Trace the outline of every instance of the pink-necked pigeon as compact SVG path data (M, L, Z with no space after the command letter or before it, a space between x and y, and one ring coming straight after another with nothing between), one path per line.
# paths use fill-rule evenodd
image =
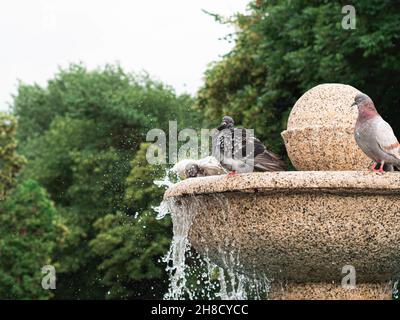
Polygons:
M374 161L372 168L373 172L384 172L384 165L386 164L389 171L393 171L393 166L400 167L400 145L390 125L379 115L371 98L365 94L361 93L355 97L355 100L352 106L356 105L358 108L358 117L355 128L355 139L358 145L366 155ZM377 171L376 167L379 162L381 167Z

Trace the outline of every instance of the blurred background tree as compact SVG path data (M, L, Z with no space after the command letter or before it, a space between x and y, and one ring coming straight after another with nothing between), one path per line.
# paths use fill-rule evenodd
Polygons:
M0 246L1 250L0 269L0 298L5 299L46 299L53 296L52 290L46 290L41 286L42 278L46 275L41 272L43 266L53 265L57 273L58 265L52 257L56 246L61 244L66 231L55 208L44 190L36 181L26 180L15 188L7 199L0 204Z
M55 247L62 242L64 232L63 225L52 203L49 199L45 191L36 181L28 180L18 184L17 176L25 163L25 158L17 154L16 149L17 145L15 137L16 129L16 120L11 116L0 113L0 257L0 299L45 299L52 296L51 291L42 289L41 283L43 275L41 271L43 266L51 264L58 266L52 258Z
M15 137L17 126L15 118L9 115L3 114L5 113L0 113L0 201L2 201L7 193L15 186L16 181L16 177L22 167L25 163L25 158L17 154L16 151L17 146Z
M145 148L140 146L145 139L148 130L159 127L168 133L168 121L175 120L181 128L194 124L201 126L201 113L192 109L193 101L189 95L176 95L173 89L151 79L146 75L127 74L118 66L108 66L91 71L80 65L71 65L68 69L60 71L44 88L34 85L20 84L13 108L15 114L19 120L20 151L28 158L28 164L20 179L35 179L48 191L68 227L69 233L63 245L58 246L54 256L60 266L59 283L55 298L141 298L162 297L162 290L149 290L155 288L166 287L164 265L157 262L167 249L171 234L169 220L157 221L151 207L161 201L163 190L153 185L153 179L164 176L164 168L148 166L145 156Z

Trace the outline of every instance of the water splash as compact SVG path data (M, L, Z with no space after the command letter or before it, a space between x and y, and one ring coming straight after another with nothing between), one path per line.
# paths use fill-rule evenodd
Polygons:
M168 188L174 185L174 183L171 178L171 169L165 169L165 174L163 179L161 180L154 180L153 182L156 186L161 187L166 187Z
M157 214L156 219L159 220L164 218L169 212L168 205L166 201L162 201L159 206L155 207L152 207L152 208Z
M271 284L266 277L257 275L249 276L238 272L242 267L240 263L240 253L235 247L235 243L225 244L225 249L218 249L222 262L219 267L210 261L207 247L205 250L205 254L201 255L192 248L188 237L191 226L202 203L196 196L186 198L174 198L162 201L159 206L153 208L157 214L157 219L161 219L170 213L173 224L173 237L169 250L162 260L167 265L166 270L169 275L169 288L163 299L184 299L206 299L211 300L215 299L232 300L259 299L266 299ZM229 201L221 195L213 195L214 201L223 202L222 208L226 208L227 212L220 213L229 215ZM165 179L153 182L159 186L169 186L174 185L167 169Z
M161 180L154 180L153 183L157 186L161 188L164 187L164 188L168 188L172 186L177 182L172 180L176 180L179 178L173 179L171 173L172 173L171 169L166 169L165 172L164 178ZM169 212L168 206L166 202L162 201L159 206L151 207L157 214L156 219L159 220L164 218Z
M255 270L252 277L236 271L244 268L243 267L240 262L240 254L233 251L228 252L224 252L219 248L220 257L221 255L223 262L223 268L219 267L220 271L220 276L219 280L221 287L221 289L218 295L222 300L237 300L260 299L265 299L267 296L270 289L270 282L263 274L261 277L257 276Z
M188 235L194 216L193 212L188 214L186 212L185 207L182 203L186 199L180 200L171 199L166 201L166 204L170 212L173 212L172 216L173 228L173 237L169 251L163 260L167 265L166 271L169 273L170 281L169 291L165 295L165 299L180 299L187 295L188 295L189 299L193 299L193 295L186 285L186 256L191 254L190 249L190 244L188 239Z
M399 300L400 296L399 291L399 286L400 284L398 279L396 279L396 280L392 282L394 283L390 283L392 290L392 295L395 300Z
M166 269L169 274L170 283L168 292L164 296L165 299L217 299L230 300L265 299L270 288L269 281L264 277L256 277L255 272L253 277L236 272L242 268L240 261L240 254L231 246L232 250L228 252L219 249L219 254L222 258L222 265L218 266L211 262L207 251L201 256L192 249L188 237L190 228L198 211L197 209L201 204L196 197L179 199L170 199L165 201L165 205L172 214L173 228L173 237L169 251L163 260L167 265Z

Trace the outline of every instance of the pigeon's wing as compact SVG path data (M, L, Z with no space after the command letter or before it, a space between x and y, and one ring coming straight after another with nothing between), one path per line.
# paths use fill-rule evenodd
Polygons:
M248 172L255 171L282 171L287 169L286 164L279 156L272 152L268 151L263 143L246 129L237 129L241 135L241 140L235 138L235 150L236 154L241 154L243 158L240 164L240 170L237 172ZM246 149L251 147L251 150ZM240 152L237 151L240 149ZM251 170L248 168L252 168Z
M244 157L254 157L262 153L266 150L266 148L262 142L253 135L246 129L236 129L234 130L239 130L241 131L237 131L240 135L235 139L235 143L234 147L236 154L241 154L243 158ZM247 147L251 148L250 149L249 151Z
M216 158L211 156L208 156L204 158L197 161L198 166L200 167L206 176L214 175L218 175L227 173L228 172L224 169Z
M221 158L220 141L220 131L214 129L214 131L212 134L212 156L216 158L219 162Z
M400 161L400 145L390 125L386 121L381 118L376 120L376 140L378 144L382 151L391 156L392 156Z
M218 165L219 166L211 166L203 167L202 169L204 173L206 176L219 175L226 174L227 172L222 166Z
M254 137L253 136L254 144L254 156L257 157L257 156L262 154L267 150L265 146L258 138Z
M249 135L246 129L242 128L236 128L234 129L233 138L233 142L234 140L233 147L233 153L237 156L245 157L246 155L246 143L249 139Z
M257 155L254 159L254 167L255 171L283 171L287 170L287 166L285 162L277 155L270 151L266 150L262 153Z

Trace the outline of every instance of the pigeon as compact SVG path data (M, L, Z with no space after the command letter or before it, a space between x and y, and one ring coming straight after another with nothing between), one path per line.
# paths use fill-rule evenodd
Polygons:
M394 171L393 167L400 168L400 145L390 125L379 115L371 98L365 94L361 93L356 95L353 105L358 107L358 117L356 122L354 134L357 144L366 155L373 160L372 170L375 172L384 172L384 166L387 165L388 171ZM380 169L376 169L379 162L380 164Z
M227 172L213 156L209 156L202 159L196 160L190 159L186 159L182 160L175 164L171 170L177 173L180 178L182 179L200 177L216 175L226 174Z
M212 155L218 160L224 168L230 171L230 176L239 173L246 173L256 171L260 172L269 171L283 171L287 170L286 163L276 154L268 150L262 142L254 136L250 135L249 130L242 128L235 128L233 119L228 116L224 116L220 125L216 130L213 136L213 142Z

